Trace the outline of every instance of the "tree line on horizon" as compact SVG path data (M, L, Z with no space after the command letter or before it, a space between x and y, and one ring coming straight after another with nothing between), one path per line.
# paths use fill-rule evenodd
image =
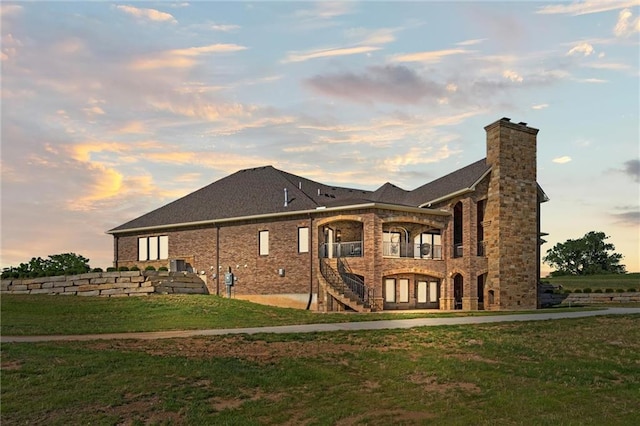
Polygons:
M578 276L604 274L622 274L626 273L625 265L619 263L624 256L614 252L616 246L605 241L609 238L604 232L592 231L577 239L570 239L562 243L557 243L553 248L549 249L543 261L556 269L550 274L552 277L559 276L574 275ZM74 253L64 253L47 256L49 258L33 257L29 262L23 263L16 267L3 268L2 278L30 278L61 275L72 275L90 272L89 259Z

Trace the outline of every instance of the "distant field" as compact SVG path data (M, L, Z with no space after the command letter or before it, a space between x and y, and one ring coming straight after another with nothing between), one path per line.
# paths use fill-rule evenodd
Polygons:
M599 289L606 290L608 287L614 290L619 289L627 290L633 287L636 291L640 291L640 273L630 273L628 274L614 274L604 275L582 276L570 276L551 278L543 278L542 281L546 281L554 285L562 285L563 289L567 289L572 290L590 288L593 290Z

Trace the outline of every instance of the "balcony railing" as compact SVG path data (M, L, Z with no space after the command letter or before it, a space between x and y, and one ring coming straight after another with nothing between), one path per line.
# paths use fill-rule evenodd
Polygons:
M453 257L456 258L463 257L464 251L463 245L461 244L455 244L453 248Z
M383 257L412 258L433 259L438 260L442 259L442 245L433 245L425 243L421 244L404 243L396 242L383 242Z
M321 244L319 248L320 252L318 257L325 258L354 257L361 257L363 254L363 241L353 241L355 242L325 243Z

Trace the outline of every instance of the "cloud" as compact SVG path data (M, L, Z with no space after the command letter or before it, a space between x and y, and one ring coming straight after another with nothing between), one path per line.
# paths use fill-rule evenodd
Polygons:
M211 27L212 30L222 32L231 32L239 30L241 28L239 25L227 24L213 24Z
M601 79L595 78L587 78L583 79L578 79L575 81L586 83L591 83L595 84L608 83L608 80Z
M223 53L231 53L246 50L247 47L235 44L213 44L211 45L179 49L175 49L162 52L156 56L135 60L132 64L132 68L138 70L151 70L161 68L191 68L196 62L195 58L201 55Z
M610 214L610 215L616 224L624 226L628 226L636 228L640 225L640 210L633 211L629 211L621 213L614 213Z
M594 53L595 51L592 45L586 42L581 42L576 45L567 52L567 55L572 55L581 54L584 56L588 56Z
M604 12L630 7L637 6L640 4L637 0L611 1L610 0L588 0L580 2L574 2L570 4L554 4L540 7L536 12L538 14L561 14L580 15Z
M636 182L640 182L640 160L636 159L625 161L622 171L630 177Z
M472 53L472 51L465 49L443 49L445 50L419 52L406 54L395 55L391 57L391 61L396 62L414 62L437 63L441 62L443 58L448 56Z
M314 50L306 52L289 52L287 58L283 61L284 63L295 62L300 62L312 59L327 57L352 55L371 52L382 49L381 47L373 46L359 46L355 47L339 48L332 49Z
M616 70L620 71L625 70L627 70L631 68L628 64L620 63L611 63L600 62L596 63L591 63L583 65L586 67L597 69Z
M457 46L469 46L479 44L487 40L486 38L481 38L483 39L472 39L456 43Z
M445 86L423 79L412 70L404 66L388 65L383 67L370 67L362 74L346 73L314 76L305 82L308 87L322 94L338 97L357 102L384 102L398 104L414 104L425 98L436 98L444 96L446 92Z
M533 105L531 108L535 110L539 110L544 109L550 106L549 105L549 104L544 103L546 104L541 104Z
M513 82L521 83L523 81L523 77L516 72L511 70L505 70L502 75L505 78L512 81Z
M633 15L630 9L623 9L619 14L618 20L615 26L613 31L616 37L628 37L635 33L640 32L640 17L636 17L634 21L632 18Z
M563 157L558 157L553 159L552 162L559 164L565 164L573 160L568 156L561 156Z
M22 12L23 11L23 7L19 5L13 4L8 4L2 3L4 4L0 4L0 17L5 18L3 17L14 16Z
M350 13L352 6L345 2L322 1L315 3L315 8L309 9L299 10L295 12L294 17L301 19L321 19L325 20Z
M132 6L124 5L119 5L115 8L125 13L133 16L137 18L160 22L169 22L174 24L178 22L171 14L163 12L153 9L141 8L137 8Z

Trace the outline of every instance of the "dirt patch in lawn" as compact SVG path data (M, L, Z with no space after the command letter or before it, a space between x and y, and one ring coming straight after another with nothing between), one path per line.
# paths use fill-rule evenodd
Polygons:
M103 350L130 351L142 351L154 356L175 356L205 358L235 358L260 363L273 363L285 358L308 358L326 355L339 355L347 353L354 353L362 350L362 346L354 344L328 344L317 341L305 342L295 341L269 342L258 340L248 340L240 336L230 336L217 339L203 338L190 338L159 340L128 340L99 342L91 345L94 349Z

